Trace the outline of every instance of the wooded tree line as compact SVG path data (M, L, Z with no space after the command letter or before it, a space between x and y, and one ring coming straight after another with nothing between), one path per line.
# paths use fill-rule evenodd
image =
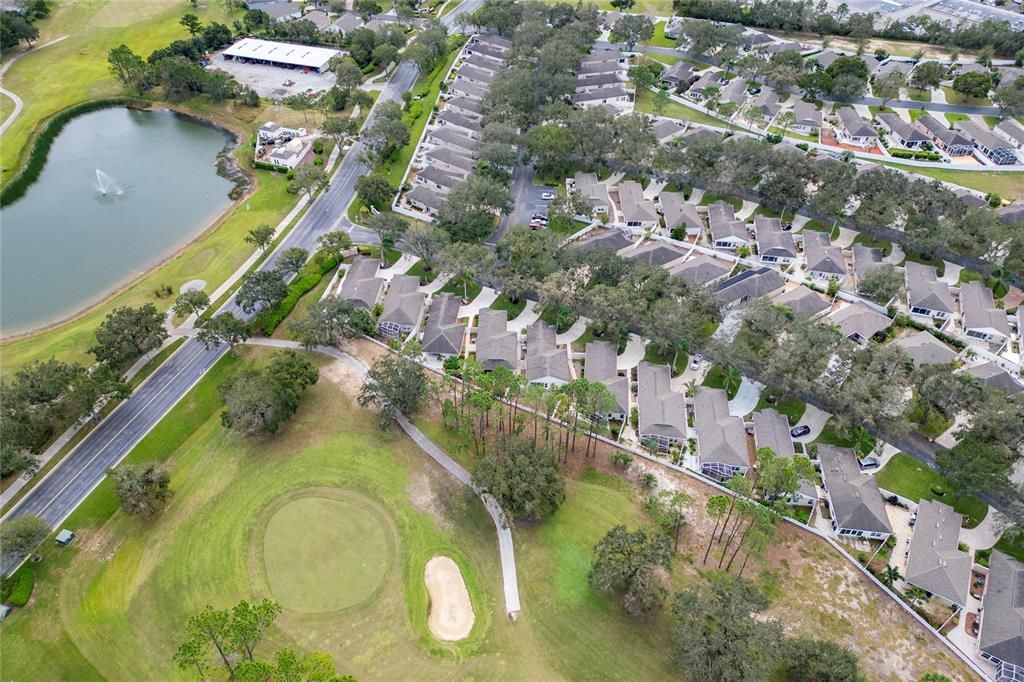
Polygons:
M10 9L6 5L4 11L0 12L0 49L7 50L16 46L23 40L29 48L39 35L39 29L33 24L37 20L49 16L50 8L46 0L19 0L14 9Z
M951 20L937 20L925 14L915 14L900 20L888 20L881 29L874 26L875 13L850 12L845 4L833 10L823 1L813 4L799 0L757 0L749 3L736 0L674 0L673 7L676 14L689 17L733 23L762 28L864 38L873 36L888 39L917 41L969 50L978 50L991 45L995 54L1005 58L1018 58L1024 46L1024 33L1013 29L1007 21L955 22Z

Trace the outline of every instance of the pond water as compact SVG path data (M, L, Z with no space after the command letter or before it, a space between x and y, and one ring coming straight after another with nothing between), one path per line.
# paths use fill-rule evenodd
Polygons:
M141 111L118 108L89 113L71 121L54 141L44 171L21 199L0 211L0 335L15 334L69 316L100 300L119 285L146 271L203 231L231 203L228 196L232 183L216 174L215 158L231 138L226 132L166 111ZM184 282L167 282L175 288Z

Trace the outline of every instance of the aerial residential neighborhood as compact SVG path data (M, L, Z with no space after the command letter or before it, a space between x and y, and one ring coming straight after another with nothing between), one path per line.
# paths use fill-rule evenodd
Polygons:
M1020 682L1024 672L1024 6L976 0L858 2L615 0L610 5L539 0L226 0L20 0L0 3L0 581L0 672L6 680L350 680L443 679Z

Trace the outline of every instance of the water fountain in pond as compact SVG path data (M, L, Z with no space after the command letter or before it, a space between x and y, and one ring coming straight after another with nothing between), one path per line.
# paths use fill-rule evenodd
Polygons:
M111 177L100 169L96 169L96 173L97 189L102 196L107 196L112 193L116 195L120 195L124 192Z

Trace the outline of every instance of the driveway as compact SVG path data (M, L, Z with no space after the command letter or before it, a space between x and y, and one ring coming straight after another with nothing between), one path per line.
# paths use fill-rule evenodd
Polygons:
M498 295L496 291L489 287L483 287L481 291L473 301L466 305L461 306L457 314L458 318L477 316L480 310L488 307L496 300Z
M629 370L637 366L642 360L645 354L645 340L636 334L630 334L625 348L622 354L617 356L616 369L620 371L625 370Z
M809 434L793 439L802 443L808 443L813 441L819 436L831 414L824 411L810 404L807 404L804 414L798 424L810 426L810 430Z
M511 228L517 226L528 225L534 213L548 214L550 200L541 199L541 193L555 193L555 188L541 185L536 185L533 181L535 172L531 164L519 163L513 173L512 186L510 192L513 203L513 210L501 219L498 226L485 243L489 245L495 245L500 238Z
M764 385L744 377L738 390L733 399L728 402L729 415L743 417L753 412L760 398Z
M589 324L589 320L581 316L566 332L556 335L556 345L566 345L570 344L584 334Z
M518 333L524 332L526 328L535 322L540 316L536 302L528 300L522 312L513 320L509 320L506 327L507 331L514 331Z

